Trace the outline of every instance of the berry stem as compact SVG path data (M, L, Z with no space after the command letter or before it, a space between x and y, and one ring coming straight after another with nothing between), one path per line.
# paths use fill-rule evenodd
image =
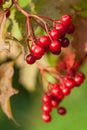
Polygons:
M30 26L31 28L30 23L29 17L27 17L26 22L27 34L28 38L30 35Z
M55 78L58 80L59 80L60 83L63 84L63 80L59 73L54 69L51 69L47 67L43 67L40 63L36 62L37 65L41 72L42 71L43 71L42 75L44 75L44 72L46 72L50 74ZM46 77L45 80L47 80ZM46 81L48 82L50 81ZM50 83L48 83L48 84L49 84Z
M23 14L24 16L29 17L29 14L21 8L18 4L17 0L13 0L15 8Z
M39 22L34 18L32 16L32 18L40 27L46 31L45 27Z
M30 34L30 30L29 23L31 16L33 19L33 17L37 19L42 22L45 28L45 30L47 34L50 38L52 42L52 40L51 37L50 37L47 25L46 21L45 20L44 21L42 17L41 19L41 17L34 14L30 14L28 13L19 6L17 0L12 1L14 2L14 5L18 11L20 11L26 18L27 16L26 24L27 22L26 26L27 24L27 33ZM50 19L50 18L49 17L49 19Z
M48 17L42 15L38 15L39 17L44 18L54 23L58 23L58 20L55 20Z

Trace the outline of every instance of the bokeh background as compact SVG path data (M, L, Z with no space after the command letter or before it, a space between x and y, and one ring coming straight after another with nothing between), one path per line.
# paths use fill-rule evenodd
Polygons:
M19 94L15 95L11 97L11 106L13 115L16 120L20 125L21 126L18 126L12 121L7 118L4 114L0 108L0 130L54 130L86 130L87 128L87 63L85 62L83 66L79 69L81 70L85 73L86 77L86 78L83 84L79 87L75 88L69 96L65 98L63 102L62 101L61 106L63 106L67 109L67 113L65 116L61 116L57 114L56 109L52 111L52 121L49 123L44 123L41 119L41 104L42 90L40 81L39 72L38 73L36 77L36 82L34 91L28 91L19 81L20 73L20 68L16 66L14 67L15 71L13 79L13 87L19 90ZM72 1L67 0L50 0L51 1L43 0L19 0L20 6L26 9L26 10L30 10L31 8L32 12L34 12L46 15L50 17L54 18L61 15L61 10L63 15L63 13L67 13L70 9L71 13L72 12L72 8L71 11L69 5L74 4L76 8L87 8L87 1L85 0L70 0ZM20 37L20 34L18 29L15 31L13 31L13 34ZM53 56L49 56L50 60L49 58L50 65L51 64L54 62L54 58ZM84 11L83 14L86 18L87 14L87 11ZM42 33L38 28L37 33L41 34ZM30 1L30 5L28 8L28 4ZM61 5L61 1L64 3L62 4ZM29 80L29 82L33 82L31 81ZM34 71L31 72L34 73Z

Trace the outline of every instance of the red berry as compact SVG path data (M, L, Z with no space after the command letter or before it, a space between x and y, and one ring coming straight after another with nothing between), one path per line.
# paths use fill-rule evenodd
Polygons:
M64 87L63 89L62 87L62 92L63 96L66 96L70 94L70 89L66 87Z
M63 107L59 107L58 110L57 110L60 115L65 115L66 113L66 109Z
M46 113L50 113L52 109L52 108L51 104L43 104L42 109L43 112Z
M63 47L68 47L70 43L68 38L67 38L63 37L65 38L60 39L61 45Z
M49 36L50 34L50 37L54 40L58 40L58 39L60 36L60 32L56 31L58 30L54 28L54 29L51 30Z
M61 93L61 89L60 89L58 84L56 83L52 85L51 90L51 95L58 98L59 96L60 94L61 96L62 91Z
M10 15L10 11L9 9L6 13L6 14L7 19Z
M74 79L76 87L77 86L79 86L82 82L83 84L83 82L85 78L85 76L82 72L78 72L75 76Z
M72 34L75 30L75 26L72 24L70 24L67 30L68 35L69 34Z
M65 29L63 25L59 23L60 24L56 24L55 27L55 29L59 32L61 36L65 34Z
M73 79L74 78L67 77L64 79L64 83L67 88L72 89L74 86L75 88L75 83Z
M31 53L38 59L39 59L43 56L44 52L44 49L37 45L32 45L31 49Z
M56 107L58 107L59 103L58 99L54 97L52 97L51 102L51 106L55 108Z
M0 6L3 2L3 0L0 0Z
M69 15L66 14L62 16L60 21L64 26L66 29L68 28L71 23L72 19L70 15Z
M58 97L59 100L61 101L64 97L63 93L62 95L62 90L61 93Z
M51 120L51 115L44 113L42 116L42 120L45 122L50 122Z
M50 51L54 54L59 54L61 51L61 45L59 41L53 40L55 41L51 42L50 47Z
M26 56L26 60L27 64L33 64L36 60L35 56L34 56L31 54L30 54Z
M48 48L50 44L50 38L47 36L41 36L38 40L37 45L38 45L43 48Z
M42 98L43 103L44 103L48 104L51 103L51 96L47 94L44 94Z

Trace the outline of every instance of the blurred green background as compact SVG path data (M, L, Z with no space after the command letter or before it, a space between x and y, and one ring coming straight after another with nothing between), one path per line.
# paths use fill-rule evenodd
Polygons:
M63 106L67 109L67 113L65 116L61 116L57 114L56 109L52 111L52 121L49 123L44 123L41 119L41 104L42 90L41 88L39 76L37 76L37 79L36 88L34 92L29 92L23 88L23 86L18 82L19 76L19 70L16 66L15 68L15 73L13 79L13 86L19 90L20 91L19 94L15 95L11 97L11 106L13 115L16 120L20 125L21 126L18 126L12 121L7 118L3 113L1 109L0 110L0 130L54 130L87 130L87 78L86 78L84 83L79 88L75 88L69 96L65 98L63 102L62 101L61 106ZM57 15L60 16L60 9L58 8L59 6L56 2L56 0L50 0L50 2L46 0L19 0L20 5L24 8L26 8L27 4L30 2L32 12L35 12L40 13L46 15L51 15L48 17L57 17ZM70 0L65 0L66 2L65 1L66 4L62 6L65 7L65 10L61 10L66 13L67 13L68 9L69 11L68 6L69 2L73 3L76 2L78 6L75 7L77 8L82 7L86 8L87 4L86 5L87 1L86 0L82 1L80 0L76 0L68 1ZM85 63L82 67L81 69L85 74L87 77L87 63ZM87 12L82 13L86 16L87 16ZM48 4L49 6L50 9L48 9ZM53 4L54 2L54 6ZM45 9L45 13L44 11Z

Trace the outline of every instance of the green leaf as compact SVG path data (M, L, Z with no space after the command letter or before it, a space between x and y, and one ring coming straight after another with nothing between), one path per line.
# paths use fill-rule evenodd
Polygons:
M19 5L22 7L26 7L32 0L19 0Z

